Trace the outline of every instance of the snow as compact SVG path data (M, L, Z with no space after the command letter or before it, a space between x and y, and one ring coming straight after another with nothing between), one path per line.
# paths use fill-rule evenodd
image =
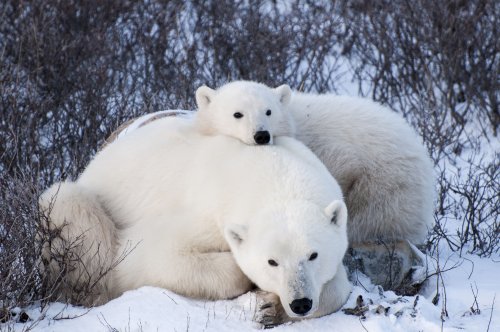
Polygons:
M445 294L438 278L432 278L419 296L401 297L390 291L383 292L378 286L374 286L365 278L360 278L360 284L354 287L351 295L344 308L354 308L359 295L363 296L364 301L368 308L364 318L346 314L342 311L320 318L289 323L276 327L274 331L324 331L328 330L384 332L395 331L487 331L489 325L489 331L500 331L500 299L493 306L493 301L499 290L500 258L480 258L474 255L466 255L461 257L442 246L440 257L440 268L444 270L456 266L443 274ZM259 308L255 293L250 292L233 300L219 301L205 301L186 298L164 289L149 287L143 287L136 290L130 291L102 306L90 309L58 303L52 303L41 311L40 307L30 309L26 311L32 320L25 324L17 323L12 326L14 331L21 331L30 327L34 331L179 331L253 331L261 327L251 319ZM471 313L471 306L475 307L472 286L477 296L477 301L480 312L476 314ZM441 313L445 297L449 317L442 322ZM431 303L435 295L437 282L441 296L437 306Z
M490 314L492 317L490 331L500 331L500 298L497 298L492 312L493 301L498 294L500 297L500 284L497 279L500 274L500 261L498 257L494 258L484 258L482 259L472 255L464 255L462 259L456 259L455 254L450 258L450 263L454 264L459 263L455 270L444 273L444 282L446 289L446 294L447 308L451 325L461 327L468 331L486 331ZM470 307L474 305L474 300L473 289L477 294L477 302L481 313L478 315L471 315Z

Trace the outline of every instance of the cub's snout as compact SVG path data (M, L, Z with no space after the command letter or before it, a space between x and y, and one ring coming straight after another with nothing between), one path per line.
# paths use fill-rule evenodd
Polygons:
M254 139L257 144L261 145L268 144L270 141L271 137L269 132L267 131L257 131L254 136Z

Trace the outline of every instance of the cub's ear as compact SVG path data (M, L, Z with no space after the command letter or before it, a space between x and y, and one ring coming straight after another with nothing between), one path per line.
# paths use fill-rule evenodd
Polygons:
M206 86L200 86L196 91L196 95L195 93L196 98L196 102L199 110L201 110L205 109L209 105L212 100L214 95L215 95L215 90L212 89Z
M332 202L325 208L324 212L330 219L332 224L334 224L340 226L344 226L347 222L347 209L345 203L341 200L336 200Z
M288 85L284 84L274 89L275 92L278 96L280 101L283 105L287 105L289 102L291 98L291 93L292 93L290 88Z
M226 226L224 230L225 236L226 241L229 243L230 247L238 247L242 242L246 240L246 238L248 230L247 226L231 223L227 225Z

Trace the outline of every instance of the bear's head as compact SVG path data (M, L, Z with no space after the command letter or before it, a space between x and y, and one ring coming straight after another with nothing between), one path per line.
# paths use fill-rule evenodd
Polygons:
M291 91L288 85L282 85L276 88L270 88L263 84L249 81L234 81L214 90L206 86L202 86L196 90L196 99L198 107L197 124L202 133L212 135L224 135L236 138L249 145L273 144L273 137L280 136L294 136L293 121L284 108L291 99Z
M228 223L225 228L225 237L238 264L244 273L262 290L277 294L285 310L290 317L306 317L312 315L317 310L321 293L323 286L335 276L348 246L346 223L347 223L347 210L343 201L335 200L325 208L321 208L310 202L299 201L276 207L269 211L261 211L244 226L237 223Z

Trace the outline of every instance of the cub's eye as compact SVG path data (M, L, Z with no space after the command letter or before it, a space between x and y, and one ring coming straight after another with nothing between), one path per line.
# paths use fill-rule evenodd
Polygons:
M243 114L239 112L237 112L232 115L237 119L242 118L243 116Z
M268 116L270 116L272 113L273 112L269 109L268 109L265 114Z
M272 266L278 266L278 264L275 260L271 259L269 261L268 259L268 264Z
M319 255L315 252L311 254L309 258L309 261L311 261L315 260L318 256Z

